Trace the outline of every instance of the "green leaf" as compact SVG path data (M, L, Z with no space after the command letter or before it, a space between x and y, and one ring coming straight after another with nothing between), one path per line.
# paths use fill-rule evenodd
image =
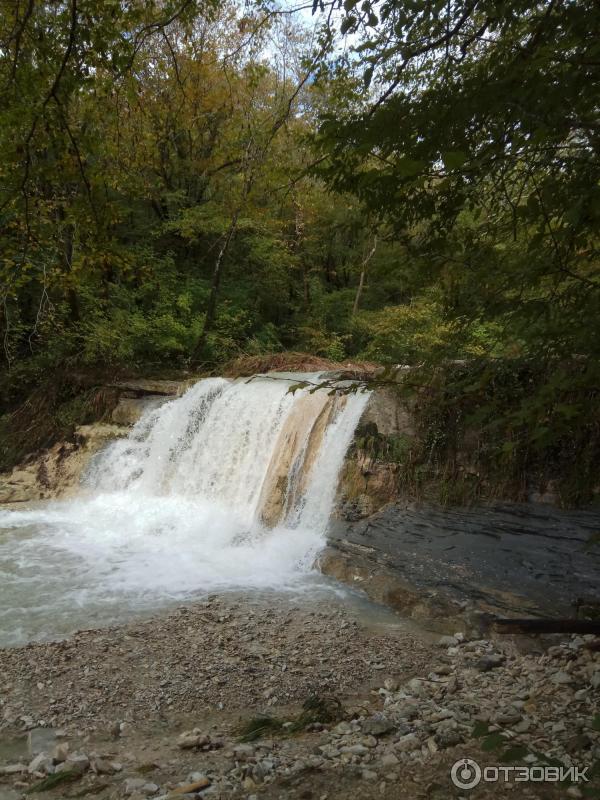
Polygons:
M580 414L580 407L573 404L559 403L554 406L555 411L567 419L572 419L576 417Z
M488 752L496 750L506 743L506 739L498 731L486 737L483 741L481 746L483 751Z
M453 170L458 169L467 161L467 155L461 151L447 151L442 154L442 159L447 170Z
M551 429L546 426L541 425L536 427L533 431L531 435L531 440L537 441L543 439L551 433Z
M343 36L345 34L355 26L357 19L354 15L349 15L343 19L340 27L340 31Z
M405 157L399 159L396 163L396 171L403 177L412 177L417 175L423 171L427 166L426 162Z
M485 722L481 721L477 721L473 729L472 735L476 738L481 738L489 733L489 724Z
M294 395L296 391L306 388L311 384L307 381L301 381L292 385L288 389L288 393Z
M505 750L500 757L500 761L504 763L519 761L523 760L528 754L528 749L523 745L513 745Z
M65 770L65 771L53 774L33 785L27 789L26 794L48 791L61 784L75 781L82 777L82 773L77 770Z
M532 192L527 199L526 205L528 210L532 216L537 216L540 211L540 207L538 198L536 194Z
M548 135L548 129L541 127L534 131L531 137L531 142L534 144L539 144L545 140Z

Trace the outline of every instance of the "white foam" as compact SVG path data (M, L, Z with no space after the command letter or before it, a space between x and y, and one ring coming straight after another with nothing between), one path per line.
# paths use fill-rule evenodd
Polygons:
M127 613L210 591L233 588L284 588L296 585L312 570L316 555L323 546L341 464L368 396L361 393L338 401L305 485L307 489L282 523L270 531L260 524L259 500L282 426L289 421L303 392L289 393L289 381L261 379L231 382L219 378L200 381L183 396L146 413L126 439L115 441L95 459L80 496L70 501L48 502L29 509L0 511L0 642L16 642L42 635L52 635L82 624L120 617Z

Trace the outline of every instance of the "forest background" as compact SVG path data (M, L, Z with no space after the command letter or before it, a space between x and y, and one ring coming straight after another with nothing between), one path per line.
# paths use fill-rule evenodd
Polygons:
M598 495L600 452L600 269L598 252L600 217L600 8L590 0L533 2L484 0L350 0L281 6L271 2L218 2L214 0L0 0L0 468L10 467L101 411L106 380L121 375L216 374L240 356L269 364L269 357L295 350L336 362L412 366L401 390L412 394L424 434L421 452L410 456L423 471L442 460L456 480L454 457L475 429L478 470L512 479L517 496L525 474L538 469L559 476L562 503L586 503Z

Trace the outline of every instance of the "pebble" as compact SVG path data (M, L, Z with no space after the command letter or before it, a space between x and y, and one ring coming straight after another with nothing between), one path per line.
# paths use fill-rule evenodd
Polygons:
M159 786L154 783L145 781L144 779L129 778L124 781L124 792L126 796L129 796L138 793L142 795L147 795L156 794L159 790Z
M15 763L13 764L9 764L4 766L0 766L0 775L14 775L20 773L26 772L28 768L27 765L20 763Z
M52 774L55 770L53 759L47 753L40 753L28 764L27 770L30 774L39 773Z
M336 776L339 768L358 778L389 787L404 775L432 776L446 757L445 749L463 742L479 746L472 733L476 720L491 725L493 731L508 732L513 742L567 763L587 766L600 756L600 734L591 723L600 701L594 676L600 673L600 655L593 650L589 639L567 641L564 645L539 653L497 652L494 643L486 640L464 641L456 634L454 643L440 642L446 653L435 648L421 671L411 670L409 681L379 677L383 688L345 710L346 718L333 724L314 725L299 737L275 734L272 739L240 744L231 728L223 752L224 739L211 727L191 729L166 741L170 751L161 767L176 777L175 768L181 765L180 783L167 783L161 794L166 799L202 792L202 797L261 796L280 789L277 780L293 781L310 786L310 771ZM118 714L129 719L127 743L113 740L111 755L94 753L88 739L69 728L70 741L84 741L86 752L70 753L66 740L55 746L36 765L42 773L47 765L58 770L89 767L130 798L154 796L160 791L158 785L143 778L118 778L113 775L122 767L113 759L118 756L134 772L156 755L139 758L148 743L137 741L138 720L125 705ZM296 654L282 659L278 649L269 650L252 639L257 654L248 661L248 670L254 674L262 658L269 661L271 675L295 672L307 652L302 639L296 642ZM26 789L34 779L27 776L32 763L0 766L0 774L16 776ZM329 663L328 651L322 646L309 670L330 670L334 677L341 668ZM216 687L233 651L227 651L222 664L207 658ZM154 712L170 711L167 701L174 693L174 682L161 680L165 705L153 705ZM264 709L265 680L259 684L255 707ZM380 655L370 660L371 679L375 678L383 659ZM228 634L233 641L246 634L238 626ZM205 690L203 682L189 696L195 698ZM15 721L25 708L10 711ZM430 680L423 677L439 661ZM227 630L228 620L226 615L219 628ZM104 721L98 729L105 732L110 728ZM187 657L178 652L175 665ZM44 714L51 726L57 720ZM185 665L195 664L195 653ZM154 664L153 655L146 655L149 664ZM288 723L295 718L290 709ZM39 721L40 713L30 718Z
M178 787L169 794L176 796L197 792L210 786L211 784L210 780L203 776L198 779L190 783L184 784Z
M551 676L551 680L554 684L561 685L566 685L571 684L573 680L571 675L563 671L558 671Z
M354 755L364 755L369 752L369 748L362 744L354 744L340 747L339 753L346 753Z
M486 672L501 666L505 661L505 657L501 654L490 654L484 656L476 662L476 668L482 672Z
M336 725L333 729L332 733L339 735L347 735L353 733L353 729L351 725L346 721L342 721Z
M410 733L403 736L396 742L395 747L398 751L403 752L411 751L417 749L420 745L420 741L415 733Z
M233 750L234 756L237 760L242 761L247 761L253 757L255 752L255 748L249 744L241 744L236 746Z
M382 714L375 714L362 722L361 726L362 732L376 736L382 736L393 730L395 726L392 720Z
M66 761L68 757L69 753L69 745L67 742L63 742L55 746L52 755L54 761L60 763Z
M66 760L63 765L66 769L75 769L81 772L85 772L89 768L90 764L88 756L82 753L74 752L68 755Z
M443 635L438 641L438 646L443 647L453 647L457 645L459 641L455 636L447 635Z
M94 773L102 775L110 775L116 773L115 765L104 759L100 758L94 758L91 762L91 768Z

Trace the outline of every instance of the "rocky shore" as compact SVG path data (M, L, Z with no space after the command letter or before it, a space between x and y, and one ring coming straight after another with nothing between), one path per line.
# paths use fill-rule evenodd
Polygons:
M595 796L600 749L600 640L590 636L556 640L475 640L463 631L441 638L398 624L367 621L350 606L255 602L246 604L231 598L216 597L170 614L116 628L80 632L67 640L0 651L0 799L17 800L35 792L38 797L163 798L313 798L320 800L359 798L540 797L546 798ZM557 765L587 769L584 780L569 783L484 781L468 792L450 782L450 767L466 756L484 765Z

